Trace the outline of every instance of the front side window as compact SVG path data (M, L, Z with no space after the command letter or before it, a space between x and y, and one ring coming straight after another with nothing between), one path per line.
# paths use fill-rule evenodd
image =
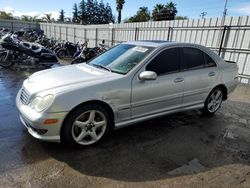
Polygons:
M145 58L149 55L150 52L154 49L153 47L149 47L139 46L127 44L121 44L117 46L108 51L103 54L92 60L89 64L90 65L97 67L106 69L116 73L122 74L126 74L127 73Z
M178 48L173 48L165 50L159 54L147 65L146 70L155 72L157 75L161 75L170 73L177 72L180 70L180 49Z
M186 66L186 69L194 69L201 68L205 66L205 62L203 52L201 50L194 48L189 48L185 47L184 49L183 47L183 58L185 62Z

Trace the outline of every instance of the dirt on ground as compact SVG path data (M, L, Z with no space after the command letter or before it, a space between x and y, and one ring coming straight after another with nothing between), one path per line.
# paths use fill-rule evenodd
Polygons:
M217 114L212 117L205 117L198 111L191 111L175 114L144 122L118 130L100 144L82 149L73 149L65 148L61 144L41 142L31 137L19 120L19 114L15 105L15 97L24 79L38 69L14 68L8 70L0 68L0 187L84 187L144 187L182 188L187 187L246 187L250 187L250 87L246 85L239 85L229 100L225 101Z

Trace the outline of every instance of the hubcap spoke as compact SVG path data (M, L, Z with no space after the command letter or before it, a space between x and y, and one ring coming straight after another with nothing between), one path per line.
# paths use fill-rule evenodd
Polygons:
M95 127L95 129L96 129L105 125L107 123L104 121L99 121L101 122L96 122L94 123Z
M91 111L89 115L89 117L88 121L90 122L94 122L95 116L95 111Z
M84 128L87 124L87 122L76 121L75 124L76 126L80 128Z
M209 109L213 106L213 102L211 101L208 105L208 109Z
M82 130L82 131L76 139L78 142L82 140L83 140L84 137L88 135L86 131L84 130Z
M215 96L215 99L218 100L219 100L221 96L221 92L219 90Z
M95 131L91 131L90 133L89 131L89 134L93 140L97 140L98 138L98 137Z

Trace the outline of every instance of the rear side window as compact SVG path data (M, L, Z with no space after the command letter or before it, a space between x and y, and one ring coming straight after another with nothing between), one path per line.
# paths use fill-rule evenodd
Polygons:
M158 75L162 75L164 74L176 72L180 70L180 49L178 48L173 48L165 50L159 54L147 65L146 70L149 71L153 71Z
M216 64L212 58L208 55L204 53L205 57L206 65L206 67L216 67Z
M189 48L185 47L187 48L183 48L183 56L184 56L183 58L186 64L186 68L189 69L195 69L205 67L205 64L204 55L202 51L198 49L193 48Z

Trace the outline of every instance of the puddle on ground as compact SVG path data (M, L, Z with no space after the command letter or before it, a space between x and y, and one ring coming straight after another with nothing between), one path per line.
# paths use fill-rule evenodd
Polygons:
M201 172L206 170L206 167L201 164L200 164L199 160L195 158L196 159L191 160L189 163L184 165L169 172L168 171L168 175L175 176L175 175L188 174L192 174Z

